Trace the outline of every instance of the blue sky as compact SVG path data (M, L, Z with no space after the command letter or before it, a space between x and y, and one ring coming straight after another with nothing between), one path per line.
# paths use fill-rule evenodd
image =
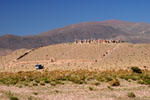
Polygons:
M68 25L77 23L81 22L96 21L101 21L115 19L133 22L143 22L150 23L150 0L0 0L0 35L9 34L14 34L23 36L24 35L33 35L37 34L41 32L45 32L52 29L62 27Z

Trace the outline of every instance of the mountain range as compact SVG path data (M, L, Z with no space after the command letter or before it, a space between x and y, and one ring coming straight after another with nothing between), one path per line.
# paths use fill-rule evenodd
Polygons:
M85 22L74 24L60 28L54 29L47 32L39 33L38 35L30 36L18 36L10 34L5 34L7 35L0 36L0 48L4 50L14 50L24 48L29 49L33 48L37 48L41 46L46 46L46 45L62 43L72 42L76 39L99 39L111 39L122 40L127 42L136 43L150 43L150 24L145 23L129 22L117 20L106 20L108 21L98 22Z

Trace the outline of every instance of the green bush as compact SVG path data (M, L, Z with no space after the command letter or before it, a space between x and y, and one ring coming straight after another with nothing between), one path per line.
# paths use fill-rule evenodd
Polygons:
M138 80L138 77L136 76L130 76L130 80L131 79L134 81Z
M29 98L28 96L28 100L33 100L31 95Z
M31 84L34 86L38 86L38 84L36 83Z
M12 96L8 98L11 100L20 100L16 97Z
M50 82L50 85L55 86L56 86L56 83L54 82Z
M64 82L57 80L55 80L55 83L58 84L64 85Z
M41 86L45 86L45 83L41 82L40 84Z
M46 79L43 81L46 83L50 83L50 80Z
M95 83L93 84L97 86L101 84L99 82L95 82Z
M33 92L34 95L38 95L38 93L37 92Z
M57 93L59 93L59 91L57 90L54 91Z
M150 80L149 79L145 79L142 81L144 81L146 85L150 85Z
M36 79L38 80L35 80L36 83L40 83L40 80Z
M89 89L91 91L95 90L94 89L94 88L90 86Z
M109 76L105 78L106 80L106 82L112 81L114 79L110 76Z
M22 85L18 85L19 89L20 88L24 87Z
M114 89L110 86L107 86L108 89L112 90Z
M142 73L142 70L140 68L136 67L131 67L131 70L136 73Z
M29 83L23 83L24 86L29 86Z
M146 83L142 80L140 80L136 83L140 84L144 84Z
M10 91L9 90L7 94L9 99L10 100L20 100L16 97L12 95L14 94Z
M96 78L97 81L104 82L105 80L103 77L99 76Z
M130 92L127 94L129 98L135 98L137 96L132 92Z

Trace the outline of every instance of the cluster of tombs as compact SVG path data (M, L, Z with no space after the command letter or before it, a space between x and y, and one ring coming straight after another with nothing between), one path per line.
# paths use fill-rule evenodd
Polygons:
M82 40L75 40L74 43L124 43L124 41L118 40L108 40L96 39L98 40L92 39L86 39Z

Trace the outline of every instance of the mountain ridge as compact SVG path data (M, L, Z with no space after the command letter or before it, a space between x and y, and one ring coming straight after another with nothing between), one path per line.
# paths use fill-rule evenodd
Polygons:
M129 22L118 20L107 20L105 21L101 21L83 22L66 26L64 27L54 29L47 32L43 32L36 35L26 36L18 36L10 34L5 34L7 35L0 36L0 48L5 49L10 49L14 50L24 48L26 49L37 48L41 46L44 46L54 44L63 43L72 42L76 39L92 39L90 38L99 39L97 38L106 39L114 39L121 40L133 43L150 43L150 24L145 23Z

